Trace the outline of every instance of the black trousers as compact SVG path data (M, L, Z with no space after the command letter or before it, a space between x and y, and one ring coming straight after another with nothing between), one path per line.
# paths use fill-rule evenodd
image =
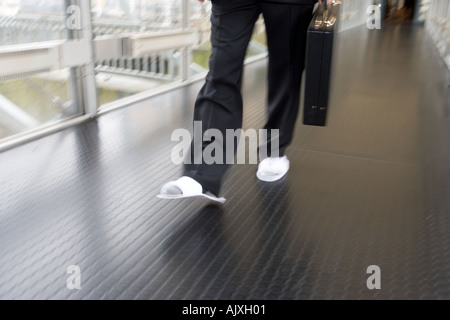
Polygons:
M304 67L307 29L312 17L313 5L298 5L271 3L258 0L212 0L211 30L212 52L210 59L210 70L196 100L194 112L194 121L201 121L203 133L210 129L218 129L225 138L227 129L240 129L243 121L243 104L241 92L241 85L243 73L243 64L249 42L253 33L254 26L261 12L265 21L268 45L269 60L268 73L268 118L264 130L279 129L279 156L284 155L285 150L291 143L299 110L301 79ZM208 191L219 196L223 178L229 166L225 160L231 155L226 155L226 141L223 141L224 151L224 164L209 164L196 162L194 149L201 147L193 143L202 143L202 151L206 148L210 142L192 139L190 164L184 164L184 174L198 181Z

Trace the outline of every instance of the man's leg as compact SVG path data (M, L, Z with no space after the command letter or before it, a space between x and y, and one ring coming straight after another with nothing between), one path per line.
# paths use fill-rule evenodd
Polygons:
M279 156L284 156L286 150L292 140L300 106L300 91L302 74L305 66L305 60L307 29L311 21L314 5L300 5L276 4L267 2L260 4L265 21L268 42L269 58L269 63L268 80L269 84L268 93L268 119L265 129L269 132L273 129L279 129ZM268 150L272 150L269 145Z
M192 142L191 151L191 164L184 164L184 176L192 178L201 184L204 189L218 196L220 191L222 180L228 168L226 159L233 158L237 146L233 149L233 155L227 154L226 138L226 129L236 130L242 127L243 105L241 93L241 82L243 71L243 64L249 42L253 32L254 25L260 13L257 0L213 0L212 5L211 28L212 54L210 60L210 70L207 76L206 81L196 100L194 114L194 121L199 121L202 125L202 138L204 132L210 129L217 129L221 132L223 139L223 164L206 164L203 159L195 159L196 154L195 150L200 147L193 142L202 143L196 139ZM202 152L209 143L205 141L201 147ZM198 164L199 160L203 163Z

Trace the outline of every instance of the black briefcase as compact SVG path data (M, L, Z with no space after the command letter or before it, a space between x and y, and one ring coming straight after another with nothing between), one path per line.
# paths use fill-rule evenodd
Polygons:
M304 108L303 122L305 125L322 126L326 126L327 113L329 106L329 98L331 79L333 48L334 37L337 32L337 24L340 7L340 3L336 2L327 6L324 0L324 5L320 4L315 12L312 20L307 32L307 41L305 75Z

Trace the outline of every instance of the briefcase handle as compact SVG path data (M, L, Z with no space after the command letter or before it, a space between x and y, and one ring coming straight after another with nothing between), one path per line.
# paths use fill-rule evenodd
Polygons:
M325 10L327 13L327 17L325 20L325 24L327 28L330 28L334 26L337 20L337 18L336 13L332 14L328 14L328 4L326 0L325 2ZM341 0L333 0L331 6L333 7L342 5L341 4Z
M331 10L327 10L331 8L329 8L327 0L323 0L322 5L323 12L322 13L315 16L313 20L314 28L317 30L324 28L327 30L334 27L335 24L337 20L336 13ZM341 1L339 0L334 0L331 5L332 9L335 6L341 5Z

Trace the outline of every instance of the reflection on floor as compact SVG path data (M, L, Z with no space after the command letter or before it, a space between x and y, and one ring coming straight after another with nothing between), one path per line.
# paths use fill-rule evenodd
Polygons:
M339 35L329 124L325 129L298 125L295 141L289 151L292 168L285 180L271 185L259 182L255 178L256 165L235 165L227 177L222 194L229 200L222 209L195 201L168 202L156 198L161 184L180 175L180 167L171 163L171 133L178 128L190 128L193 102L201 83L158 96L136 105L106 114L96 120L0 154L1 195L0 208L0 299L380 299L450 299L450 156L449 77L422 27L398 25L370 31L365 28L349 30ZM244 84L245 116L244 128L261 128L265 119L266 87L266 60L247 66ZM381 271L381 290L368 290L368 266L377 265ZM66 270L71 265L79 266L81 290L69 290L66 284L74 279Z

